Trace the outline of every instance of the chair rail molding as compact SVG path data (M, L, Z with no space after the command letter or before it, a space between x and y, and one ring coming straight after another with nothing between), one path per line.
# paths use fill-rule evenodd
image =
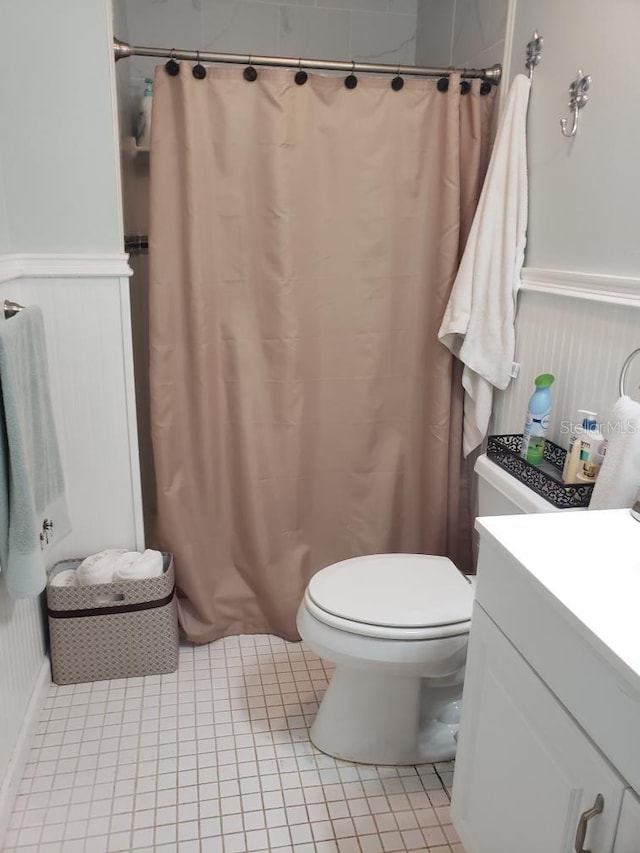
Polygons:
M102 254L40 254L14 253L0 255L0 282L24 278L119 278L132 276L132 271L128 263L128 253Z
M640 278L599 273L524 267L521 273L521 291L529 291L547 294L551 296L568 297L597 302L602 302L615 305L624 305L640 308Z

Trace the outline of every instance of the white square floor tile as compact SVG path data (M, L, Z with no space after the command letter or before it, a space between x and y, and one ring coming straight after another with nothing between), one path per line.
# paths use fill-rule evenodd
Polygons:
M176 853L389 853L396 851L464 853L448 813L454 762L400 768L350 764L321 754L309 741L308 730L327 684L329 669L302 644L289 643L273 636L229 637L207 646L182 645L178 671L168 675L50 687L3 846L6 853L115 853L121 851Z

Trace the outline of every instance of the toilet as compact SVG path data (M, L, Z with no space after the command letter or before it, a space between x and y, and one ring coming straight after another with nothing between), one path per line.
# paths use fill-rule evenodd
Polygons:
M310 650L336 666L310 732L311 742L323 752L334 757L360 763L396 765L441 762L454 758L468 637L474 593L474 579L465 577L448 558L406 553L370 555L343 560L318 571L310 581L297 614L298 631ZM482 455L477 461L479 516L558 511L555 507Z

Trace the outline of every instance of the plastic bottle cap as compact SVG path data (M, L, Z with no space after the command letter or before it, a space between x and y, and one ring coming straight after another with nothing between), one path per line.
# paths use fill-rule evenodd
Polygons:
M583 418L582 425L583 429L589 431L593 431L597 430L597 412L589 410L578 410L578 412L583 414L586 416Z
M534 382L535 382L536 387L541 388L548 387L555 381L555 377L551 374L547 373L548 374L542 374L535 378Z

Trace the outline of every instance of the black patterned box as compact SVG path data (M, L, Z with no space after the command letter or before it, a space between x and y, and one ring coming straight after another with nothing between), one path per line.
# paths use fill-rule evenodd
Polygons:
M520 456L522 434L509 434L488 436L487 457L524 484L559 509L586 508L589 504L594 486L594 483L565 484L562 480L562 471L567 451L548 439L545 440L543 461L535 466Z
M46 592L53 681L57 684L65 684L175 672L177 668L179 643L173 555L163 553L164 571L160 577L86 586L58 586L50 584L53 577L61 571L78 568L81 559L58 562L49 571Z

